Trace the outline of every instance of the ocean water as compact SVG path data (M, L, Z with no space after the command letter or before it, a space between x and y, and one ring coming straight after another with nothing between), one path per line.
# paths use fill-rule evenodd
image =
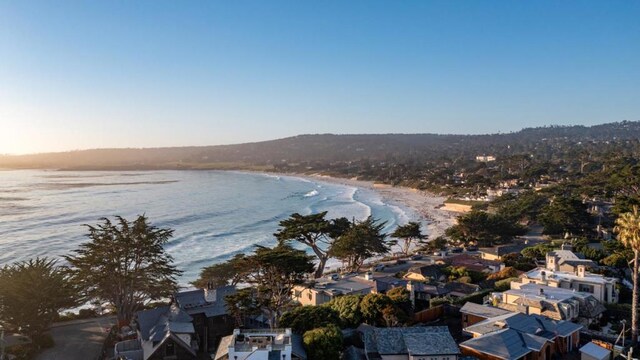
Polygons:
M399 224L419 219L418 214L398 204L387 203L373 190L287 176L252 173L217 171L161 171L101 172L95 171L69 172L26 170L22 171L0 171L0 265L24 260L38 256L58 257L68 254L80 244L88 240L85 224L97 224L100 218L121 215L132 220L137 214L146 214L153 225L175 229L174 236L165 248L174 257L175 263L184 272L179 281L184 285L196 278L202 267L227 260L237 253L250 253L256 244L270 246L276 243L273 233L277 231L279 222L295 212L307 214L328 210L328 217L343 217L363 219L370 215L387 223L385 231L390 232Z

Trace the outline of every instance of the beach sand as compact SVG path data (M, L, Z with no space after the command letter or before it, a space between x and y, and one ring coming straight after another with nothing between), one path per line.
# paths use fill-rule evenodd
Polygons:
M456 217L460 214L441 209L441 206L446 199L445 197L438 196L428 192L410 188L383 184L378 184L373 182L354 179L339 178L316 174L282 174L285 175L306 178L332 183L370 189L380 194L384 201L389 203L402 205L413 210L420 215L427 228L425 232L430 240L444 235L445 230L456 223Z

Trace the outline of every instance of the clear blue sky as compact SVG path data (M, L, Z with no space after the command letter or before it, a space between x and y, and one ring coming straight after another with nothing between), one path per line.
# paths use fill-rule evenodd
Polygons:
M593 124L624 120L640 120L640 1L291 1L56 1L0 0L0 153L20 153L106 147L136 147L216 144L263 140L305 133L478 133L514 131L524 127L558 124Z

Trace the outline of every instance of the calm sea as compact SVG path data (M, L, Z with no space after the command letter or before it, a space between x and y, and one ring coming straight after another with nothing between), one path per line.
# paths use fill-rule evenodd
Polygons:
M328 216L362 219L370 215L388 222L386 231L391 231L396 225L419 218L416 213L397 204L386 204L378 194L370 190L292 177L249 173L213 171L93 172L30 171L0 171L0 265L40 256L58 257L67 254L87 239L84 224L96 224L101 217L119 215L132 219L139 214L146 214L155 226L174 228L174 236L166 248L184 274L179 281L184 284L196 278L202 267L228 259L235 254L251 252L255 244L272 246L276 242L272 234L277 230L279 221L296 212L306 214L328 210Z

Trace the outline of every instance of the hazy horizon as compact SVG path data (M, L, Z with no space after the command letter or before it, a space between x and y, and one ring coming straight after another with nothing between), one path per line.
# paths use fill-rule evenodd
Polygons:
M26 154L102 148L136 148L223 145L271 140L303 134L375 134L400 133L475 134L506 133L546 125L592 125L640 118L637 86L640 82L637 60L640 56L640 3L634 1L442 2L328 1L320 3L287 1L230 3L153 1L129 2L50 2L38 1L0 2L0 80L0 154Z

